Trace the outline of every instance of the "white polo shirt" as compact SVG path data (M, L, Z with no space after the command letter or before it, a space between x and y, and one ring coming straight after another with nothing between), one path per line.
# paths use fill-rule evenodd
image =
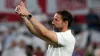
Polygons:
M48 48L46 55L47 56L72 56L73 50L74 50L75 42L76 42L74 37L71 32L71 30L68 30L64 32L56 32L57 37L58 41L58 44L60 44L60 45L54 44L56 45L49 45Z

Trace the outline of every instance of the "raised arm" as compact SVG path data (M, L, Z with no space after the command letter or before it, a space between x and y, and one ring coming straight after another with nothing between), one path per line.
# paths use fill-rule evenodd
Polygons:
M32 25L29 20L28 21L26 17L23 17L23 20L26 26L31 33L38 37L40 37L44 40L49 42L50 41L46 39L39 34Z
M27 18L28 15L30 14L25 7L24 3L22 1L21 4L17 6L15 10L19 16L20 15L23 19L24 16L24 20L26 23L26 25L32 33L36 35L36 36L44 40L45 39L48 41L52 42L53 43L57 43L58 42L57 39L56 33L52 31L50 31L46 28L39 22L34 18L34 16L32 16L32 17L29 21ZM44 39L42 38L43 36L44 38ZM38 36L38 35L39 35L40 36Z

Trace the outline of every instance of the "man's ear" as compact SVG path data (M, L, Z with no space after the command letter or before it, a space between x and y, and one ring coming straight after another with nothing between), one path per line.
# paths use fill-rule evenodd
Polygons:
M69 21L65 20L65 24L68 24L68 22Z

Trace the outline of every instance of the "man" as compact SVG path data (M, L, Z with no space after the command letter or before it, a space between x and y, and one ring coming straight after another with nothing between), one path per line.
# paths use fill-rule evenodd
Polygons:
M25 23L27 27L30 31L32 33L38 37L44 40L49 43L48 49L46 55L47 56L71 56L74 49L75 43L75 39L71 32L71 30L69 30L69 28L71 25L71 23L73 19L72 15L67 11L66 10L60 11L57 12L54 16L54 18L52 22L54 30L57 30L54 32L55 31L51 31L46 28L33 17L35 16L33 16L29 13L25 7L24 3L22 2L21 1L20 5L17 6L15 10L17 14L21 16Z

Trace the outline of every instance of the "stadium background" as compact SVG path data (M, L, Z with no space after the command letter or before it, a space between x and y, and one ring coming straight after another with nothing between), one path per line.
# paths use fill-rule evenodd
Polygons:
M47 46L48 44L42 40L33 35L28 31L23 22L18 15L16 15L14 10L17 5L22 1L24 1L26 3L26 7L30 13L34 15L36 19L44 25L49 29L52 30L51 22L53 18L53 16L56 11L65 9L71 11L71 14L72 12L74 18L71 29L76 39L76 44L75 49L73 53L73 56L100 56L100 0L0 0L0 55L3 56L44 56L45 51L46 53Z

